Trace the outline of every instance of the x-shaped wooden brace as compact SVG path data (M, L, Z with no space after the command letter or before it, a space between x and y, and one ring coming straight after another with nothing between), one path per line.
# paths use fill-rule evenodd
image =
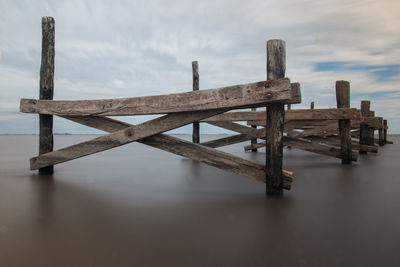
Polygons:
M21 112L58 115L73 121L109 132L110 134L55 151L40 155L31 159L31 169L37 169L85 156L136 141L205 163L237 174L265 182L265 166L260 164L225 153L203 145L195 144L172 137L160 133L170 130L223 113L231 109L261 106L265 106L269 103L282 102L290 100L299 94L299 89L292 89L289 79L280 79L280 80L255 83L202 91L160 96L124 99L81 101L56 101L21 99ZM138 125L132 125L102 116L110 115L161 114L159 113L169 113L169 114ZM283 171L283 187L289 190L293 177L293 172Z

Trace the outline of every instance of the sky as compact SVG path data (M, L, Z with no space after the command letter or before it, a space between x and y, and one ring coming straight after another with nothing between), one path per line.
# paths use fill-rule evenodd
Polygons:
M200 89L208 89L257 81L266 80L266 41L270 39L285 39L287 59L286 75L293 82L301 82L302 103L291 108L308 108L312 100L317 108L336 107L335 80L348 80L351 86L351 106L359 109L361 100L371 100L371 108L377 115L388 119L389 133L400 133L400 16L400 0L371 1L367 0L228 0L221 1L163 0L122 0L102 1L80 0L63 1L27 0L0 0L0 134L27 134L38 133L38 115L19 113L19 99L24 98L38 98L41 45L41 17L52 16L56 22L55 99L89 99L131 97L192 91L192 76L191 61L199 61ZM53 129L57 133L102 133L55 116ZM133 123L143 122L155 116L137 116L118 118ZM218 128L201 124L201 133L227 133ZM171 131L177 133L191 133L191 125Z

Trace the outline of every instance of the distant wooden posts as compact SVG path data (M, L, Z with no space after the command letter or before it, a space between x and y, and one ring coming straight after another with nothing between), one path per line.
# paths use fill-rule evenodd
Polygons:
M267 123L266 132L266 195L282 195L283 193L282 164L283 166L283 136L285 112L283 103L276 103L267 105L266 119ZM269 40L267 43L267 80L273 80L285 77L286 63L286 53L285 42L281 40Z
M314 103L313 100L310 104L310 109L314 109Z
M342 164L352 164L352 153L351 130L351 123L349 119L338 119L341 153L342 159ZM349 82L345 81L336 81L336 92L337 108L350 108L350 86Z
M198 91L199 89L199 76L198 63L197 61L193 61L192 64L193 83L193 91ZM197 122L193 122L193 128L192 139L193 143L200 143L200 125L199 121L195 121Z
M54 70L55 48L55 20L51 17L42 17L42 53L41 57L40 80L40 93L39 100L52 100L54 92ZM53 151L53 116L49 115L39 114L39 155L41 155ZM54 172L54 168L53 164L39 169L39 174L51 174Z

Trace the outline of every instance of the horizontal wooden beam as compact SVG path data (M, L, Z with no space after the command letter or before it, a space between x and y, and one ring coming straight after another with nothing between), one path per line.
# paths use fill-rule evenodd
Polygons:
M237 132L242 134L246 134L252 137L257 138L264 138L266 135L266 130L265 128L259 129L249 127L232 122L226 121L222 121L220 122L207 122L210 124L218 127Z
M216 148L230 145L240 143L246 141L251 140L252 136L247 134L236 134L238 135L234 135L217 139L201 143L201 145L213 148Z
M149 136L157 134L180 127L198 120L215 115L225 111L223 110L213 110L209 111L201 111L191 112L175 113L163 116L143 123L125 128L116 132L74 145L51 152L40 155L31 159L30 164L32 170L64 162L88 155L106 150L126 144L142 139Z
M334 108L330 109L309 109L285 110L285 123L290 121L299 120L328 120L351 119L360 119L360 113L358 109L352 108ZM204 122L217 121L265 121L266 113L265 111L240 111L238 112L229 112L208 118L203 120Z
M341 152L340 148L338 148L326 145L321 144L317 142L313 142L305 140L297 139L286 137L284 137L284 144L291 147L311 152L315 153L329 156L334 157L341 159ZM357 161L357 154L353 152L352 155L352 161Z
M160 114L221 109L232 109L263 106L269 103L291 100L293 96L290 81L287 77L276 81L267 81L226 87L217 89L201 90L175 94L115 99L89 100L43 100L21 99L20 108L21 112L60 115L75 115L86 116L90 115L101 116L114 116Z
M265 182L265 166L261 164L248 160L202 145L193 143L162 134L159 134L139 140L137 142L147 145L169 152L195 160L199 161L226 171L240 175L260 181ZM99 129L108 132L120 131L126 128L132 127L132 125L105 117L65 116L65 118L81 124ZM293 172L283 170L284 188L289 190L294 176Z
M340 146L340 139L338 136L334 136L326 137L327 138L311 136L306 138L304 138L311 141L316 142L327 144L329 145ZM352 140L352 149L355 150L360 150L373 153L377 153L378 152L378 148L376 146L360 145L358 141L356 141Z

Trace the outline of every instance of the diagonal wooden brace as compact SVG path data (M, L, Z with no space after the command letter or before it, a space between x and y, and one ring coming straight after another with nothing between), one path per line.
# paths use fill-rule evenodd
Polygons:
M30 166L32 170L64 162L106 150L126 144L154 135L183 126L190 123L227 111L225 110L211 110L209 111L201 111L189 112L175 113L163 116L140 124L131 126L109 134L84 142L41 155L30 159Z
M265 182L265 166L261 164L248 160L199 144L193 143L163 134L158 134L137 141L144 144L169 152L195 160L199 161L224 170L230 172L260 181ZM132 125L105 117L64 116L62 117L87 126L92 127L108 132L113 132L122 130L133 126ZM290 189L293 178L293 172L283 170L283 174L284 188L288 190Z

